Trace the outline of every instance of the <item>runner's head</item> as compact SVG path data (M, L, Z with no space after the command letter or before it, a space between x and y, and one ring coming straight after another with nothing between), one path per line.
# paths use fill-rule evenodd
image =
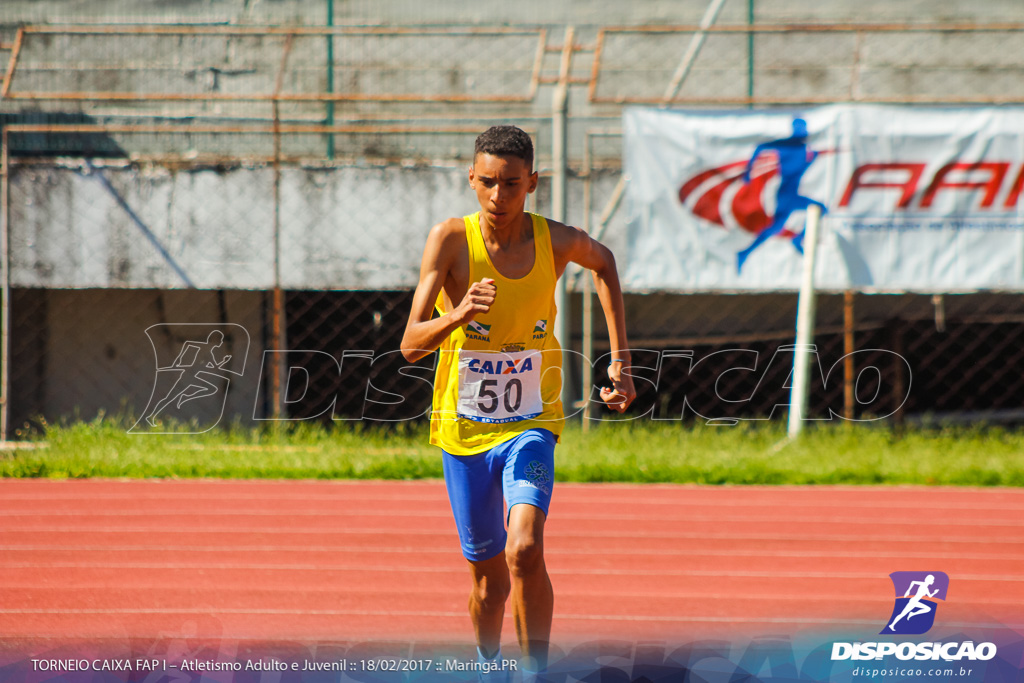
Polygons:
M806 138L808 134L807 125L805 120L801 118L797 118L792 121L793 138Z
M477 195L481 210L481 221L494 229L501 229L515 224L522 219L527 195L536 189L538 176L532 169L533 161L533 144L528 134L514 126L493 126L479 136L476 141L473 163L469 171L469 181Z
M532 170L534 152L532 140L526 132L516 126L508 125L497 125L489 128L476 138L474 156L474 164L478 155L485 154L501 157L515 157L524 161L528 170Z

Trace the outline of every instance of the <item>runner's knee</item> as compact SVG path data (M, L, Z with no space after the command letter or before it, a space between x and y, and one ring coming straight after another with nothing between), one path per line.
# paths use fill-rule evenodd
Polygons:
M504 580L496 579L478 582L474 584L472 592L472 599L485 611L492 611L503 607L511 591L510 582L506 576Z
M514 537L510 536L506 546L506 559L510 571L513 576L520 577L530 574L543 566L543 544L532 536L522 536Z

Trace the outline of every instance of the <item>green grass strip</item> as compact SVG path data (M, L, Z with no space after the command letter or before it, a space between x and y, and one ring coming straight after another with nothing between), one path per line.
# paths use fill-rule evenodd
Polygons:
M578 425L569 425L556 452L557 480L580 482L655 482L721 484L891 484L998 486L1024 486L1024 430L971 427L896 430L878 425L821 424L810 427L797 442L785 442L784 424L774 423L716 427L640 420L598 424L585 433ZM0 476L68 478L97 477L161 478L402 479L441 478L440 451L428 445L425 427L404 425L390 430L358 425L329 428L297 422L284 428L216 430L201 434L130 435L123 420L106 419L45 427L45 447L0 452Z

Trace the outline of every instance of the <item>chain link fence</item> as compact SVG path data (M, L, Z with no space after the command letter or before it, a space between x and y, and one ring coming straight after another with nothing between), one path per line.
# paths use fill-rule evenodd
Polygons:
M814 419L908 419L920 422L1019 421L1024 415L1024 379L1015 370L1024 360L1024 302L1018 294L983 293L948 295L884 294L825 294L819 294L815 342L817 357L812 363L810 414ZM797 300L796 294L679 295L675 294L627 295L628 325L640 376L638 401L630 412L631 417L647 413L661 420L758 420L782 416L788 405ZM594 384L608 383L603 364L593 371ZM595 356L607 352L605 338L598 336Z
M428 226L477 208L464 182L474 136L492 122L512 121L532 132L543 178L531 208L546 212L552 201L552 99L557 84L569 88L569 219L597 235L623 260L626 248L623 217L613 209L620 190L621 133L617 124L624 103L721 106L722 104L800 104L840 100L977 102L1024 101L1020 27L770 27L710 30L683 78L678 78L695 26L602 28L595 23L567 36L564 27L39 29L0 36L0 56L13 64L3 76L4 223L10 243L9 431L42 416L49 420L121 413L132 423L170 419L245 424L279 418L335 421L420 419L429 406L431 358L410 367L397 352ZM859 419L1020 419L1024 379L1014 372L1024 354L1024 303L1018 293L853 295L826 293L820 299L810 414L818 419L833 415ZM628 327L634 348L640 398L627 416L722 422L776 418L787 404L796 294L627 294ZM601 316L584 324L585 278L570 268L570 336L562 342L578 355L569 375L580 410L586 392L606 381L599 358L608 349ZM174 375L184 369L188 348L223 372L196 382L197 390L178 396ZM744 18L732 2L723 16L734 25ZM213 402L202 382L224 389ZM490 49L484 62L465 55Z
M134 421L159 397L153 394L158 359L173 356L191 337L180 332L184 325L243 324L253 344L245 374L228 394L227 413L242 421L269 418L274 412L263 353L273 345L271 292L207 291L14 289L12 301L12 424L19 427L40 417L90 419L98 413L124 413ZM935 422L1020 420L1024 413L1024 377L1014 370L1024 361L1024 306L1017 295L976 294L972 295L857 295L853 338L852 401L847 398L842 295L822 295L815 343L818 355L812 374L811 415L817 419L893 417ZM780 416L787 404L796 295L629 295L627 301L639 398L626 417L646 416L666 420L762 420ZM420 382L408 378L412 371L397 351L411 302L410 291L288 291L285 299L288 381L284 402L290 419L401 421L421 418L429 406L431 359L418 363ZM144 331L161 324L163 349L151 348ZM596 387L608 382L600 363L592 371ZM606 341L599 335L593 361L607 353ZM570 345L579 354L583 335L577 330ZM610 420L614 416L595 411L592 416ZM186 412L184 418L211 416Z
M931 30L925 26L899 26L869 25L800 27L760 25L747 29L740 27L708 27L702 46L677 88L668 88L684 62L691 39L700 32L669 27L603 29L597 36L597 53L590 88L592 102L690 105L725 104L799 104L843 101L968 103L1018 101L1021 95L1022 60L1024 49L1019 26L993 25L986 27L950 26L948 30Z
M8 180L12 273L11 422L16 428L39 417L92 419L97 413L124 413L133 422L150 413L170 389L160 377L186 343L200 341L215 327L229 336L217 357L231 356L232 385L223 404L165 409L164 415L206 424L222 417L247 423L275 418L391 422L422 418L430 402L431 358L410 367L397 351L409 310L419 254L428 227L449 214L473 211L460 164L399 169L389 166L319 166L184 162L145 165L96 160L12 163ZM1024 304L1017 293L855 295L820 295L811 408L814 418L976 420L1020 419L1024 378L1014 371L1024 356ZM626 417L724 422L777 418L787 405L796 294L720 294L627 294L628 323L640 397ZM609 168L572 179L569 197L590 201L590 225L597 225L618 174ZM582 399L585 372L601 387L607 339L600 314L594 320L593 351L569 371L576 397ZM583 278L569 270L571 333L565 347L584 353ZM613 214L605 242L622 252L621 218ZM275 216L279 235L280 304L273 288ZM411 213L406 231L396 231L397 214ZM547 177L537 198L543 203L551 193ZM399 282L400 289L381 289L381 282Z

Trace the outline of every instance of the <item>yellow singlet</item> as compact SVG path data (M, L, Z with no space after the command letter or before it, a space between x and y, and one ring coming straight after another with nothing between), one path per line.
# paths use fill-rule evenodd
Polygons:
M464 218L469 252L469 284L491 277L497 286L497 299L490 312L476 317L472 322L453 331L441 346L436 371L430 427L430 442L455 455L470 455L483 452L529 429L544 428L558 436L562 430L563 414L561 400L561 349L552 332L557 311L554 300L556 277L549 227L545 218L531 213L535 254L532 270L522 278L510 279L499 273L492 263L484 243L477 213ZM436 308L443 316L446 312L443 293L438 296Z

